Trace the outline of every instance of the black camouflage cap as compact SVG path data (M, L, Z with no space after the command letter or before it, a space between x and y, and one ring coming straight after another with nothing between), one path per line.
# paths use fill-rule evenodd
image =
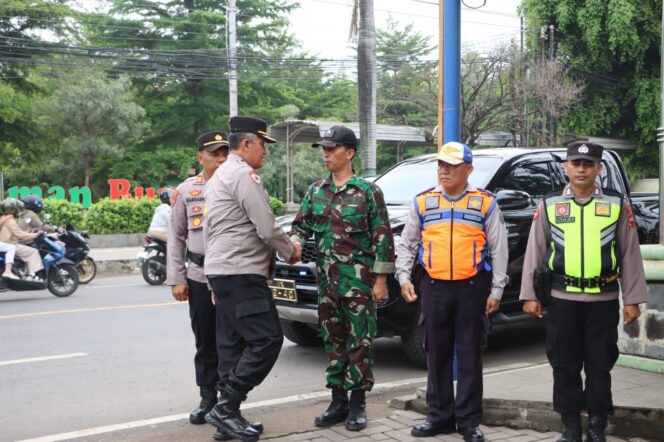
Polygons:
M341 125L337 125L326 130L323 136L322 140L312 144L312 147L335 147L338 145L342 145L356 149L358 146L358 140L353 130Z
M196 144L199 151L205 150L209 152L213 152L218 150L222 148L228 148L229 144L228 141L228 137L226 133L222 131L211 131L201 134L196 140Z
M602 155L604 148L602 145L583 141L579 141L568 144L567 148L567 160L572 160L585 159L590 161L599 162L601 161Z
M278 142L267 133L268 127L267 122L259 118L239 116L230 117L229 125L232 133L252 133L259 136L269 143L275 143Z

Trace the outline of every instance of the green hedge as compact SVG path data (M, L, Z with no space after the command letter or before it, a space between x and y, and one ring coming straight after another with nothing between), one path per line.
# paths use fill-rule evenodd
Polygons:
M86 215L85 220L85 227L90 233L97 234L138 233L147 232L155 208L161 204L160 200L156 198L124 199L112 200L108 198L104 198L91 206Z
M70 223L80 230L86 230L91 234L138 233L147 232L154 210L161 203L158 198L123 199L115 200L104 198L91 206L86 213L81 205L72 203L66 200L45 200L42 214L50 214L49 224L58 225L64 225ZM275 197L270 197L269 204L275 216L284 215L284 203Z
M68 223L79 229L84 229L84 214L82 205L73 203L67 200L47 200L43 200L43 208L40 216L45 223L57 226L63 226Z

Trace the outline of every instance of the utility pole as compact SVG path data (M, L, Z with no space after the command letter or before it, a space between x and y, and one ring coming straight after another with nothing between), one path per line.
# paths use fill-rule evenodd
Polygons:
M238 102L237 97L238 93L237 80L237 59L236 36L236 17L237 13L236 6L236 0L228 0L228 49L229 71L229 115L230 117L238 115Z
M664 3L662 9L661 35L660 50L660 126L658 129L659 155L659 208L664 207ZM664 245L664 212L660 208L659 213L659 243Z

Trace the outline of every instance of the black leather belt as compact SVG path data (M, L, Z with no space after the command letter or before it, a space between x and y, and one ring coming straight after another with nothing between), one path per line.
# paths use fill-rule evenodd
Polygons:
M204 255L191 252L188 249L186 255L188 260L200 266L203 266L205 257Z
M558 284L575 287L580 289L591 288L602 288L611 284L618 280L618 272L610 275L592 278L582 278L552 273L552 282Z

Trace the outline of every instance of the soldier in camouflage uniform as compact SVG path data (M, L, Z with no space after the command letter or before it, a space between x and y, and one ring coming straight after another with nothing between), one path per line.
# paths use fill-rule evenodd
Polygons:
M327 427L346 419L346 429L358 431L366 427L365 392L371 390L374 382L372 370L373 362L372 342L376 335L376 303L387 296L386 274L394 272L394 243L382 193L376 185L358 178L352 170L352 160L357 150L357 139L353 131L343 126L335 126L328 130L322 140L311 146L316 147L322 146L324 164L331 173L328 177L310 185L292 226L291 241L303 245L310 236L314 235L318 250L317 268L319 289L319 317L321 332L329 362L326 372L327 387L332 389L332 402L327 410L314 421L318 427ZM349 403L347 390L352 391Z

